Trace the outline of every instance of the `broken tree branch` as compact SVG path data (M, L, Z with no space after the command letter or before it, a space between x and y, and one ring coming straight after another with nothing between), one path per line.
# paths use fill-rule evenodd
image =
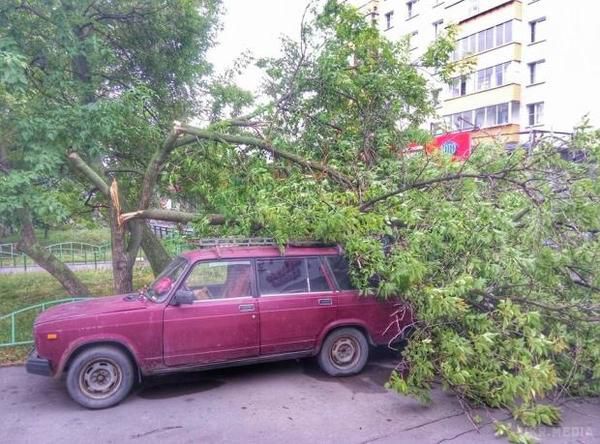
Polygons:
M151 265L153 272L157 275L167 266L171 259L164 247L146 224L141 224L141 245ZM71 167L76 171L82 173L108 200L110 197L109 186L101 175L94 170L75 152L71 152L68 156L68 161ZM121 197L122 203L122 207L126 210L131 208L123 197Z
M196 213L192 213L159 209L146 209L122 214L121 219L122 223L136 219L152 219L182 223L187 223L206 217L210 225L221 225L225 223L225 217L222 215L214 214L204 215Z

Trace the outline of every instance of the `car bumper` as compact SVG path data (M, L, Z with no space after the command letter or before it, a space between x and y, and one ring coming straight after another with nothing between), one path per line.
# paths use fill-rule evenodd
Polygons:
M52 376L52 371L51 366L49 360L39 357L36 349L33 349L28 358L26 362L26 369L28 373L45 376Z

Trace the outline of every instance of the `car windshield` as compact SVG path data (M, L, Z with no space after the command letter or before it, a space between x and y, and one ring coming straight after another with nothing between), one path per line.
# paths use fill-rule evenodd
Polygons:
M188 262L182 257L177 257L162 271L147 291L147 295L149 299L155 302L163 302L167 297L179 277L185 268Z

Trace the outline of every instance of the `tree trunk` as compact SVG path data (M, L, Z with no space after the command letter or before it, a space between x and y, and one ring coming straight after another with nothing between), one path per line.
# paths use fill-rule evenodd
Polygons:
M128 254L126 249L125 228L119 221L120 209L118 194L117 182L113 180L110 190L109 209L109 214L111 229L111 245L112 259L113 281L113 288L116 293L120 294L133 292L132 276L133 274L133 267L135 260L135 256L133 257Z
M18 210L18 213L21 225L21 236L17 246L19 250L23 252L34 260L38 265L51 274L54 278L58 280L65 290L72 296L86 296L90 295L89 290L71 270L48 250L42 247L38 242L35 234L30 211L26 208Z
M155 275L159 274L170 261L171 259L169 255L163 246L148 226L144 223L139 222L142 227L142 236L141 245ZM73 169L83 174L106 198L110 200L110 196L109 187L104 178L102 177L94 170L76 153L73 152L68 155L68 160ZM131 208L124 199L121 206L126 209Z
M169 255L161 242L146 223L141 223L142 227L142 236L141 245L146 257L150 263L153 273L156 277L169 264L172 258Z

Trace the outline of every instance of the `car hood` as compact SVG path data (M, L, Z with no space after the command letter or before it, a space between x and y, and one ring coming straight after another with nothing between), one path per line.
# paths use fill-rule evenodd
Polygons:
M87 300L62 304L50 308L39 314L35 321L34 325L50 322L80 317L84 317L119 312L145 309L150 302L144 299L137 299L135 294L130 295L125 294L121 295L95 298Z

